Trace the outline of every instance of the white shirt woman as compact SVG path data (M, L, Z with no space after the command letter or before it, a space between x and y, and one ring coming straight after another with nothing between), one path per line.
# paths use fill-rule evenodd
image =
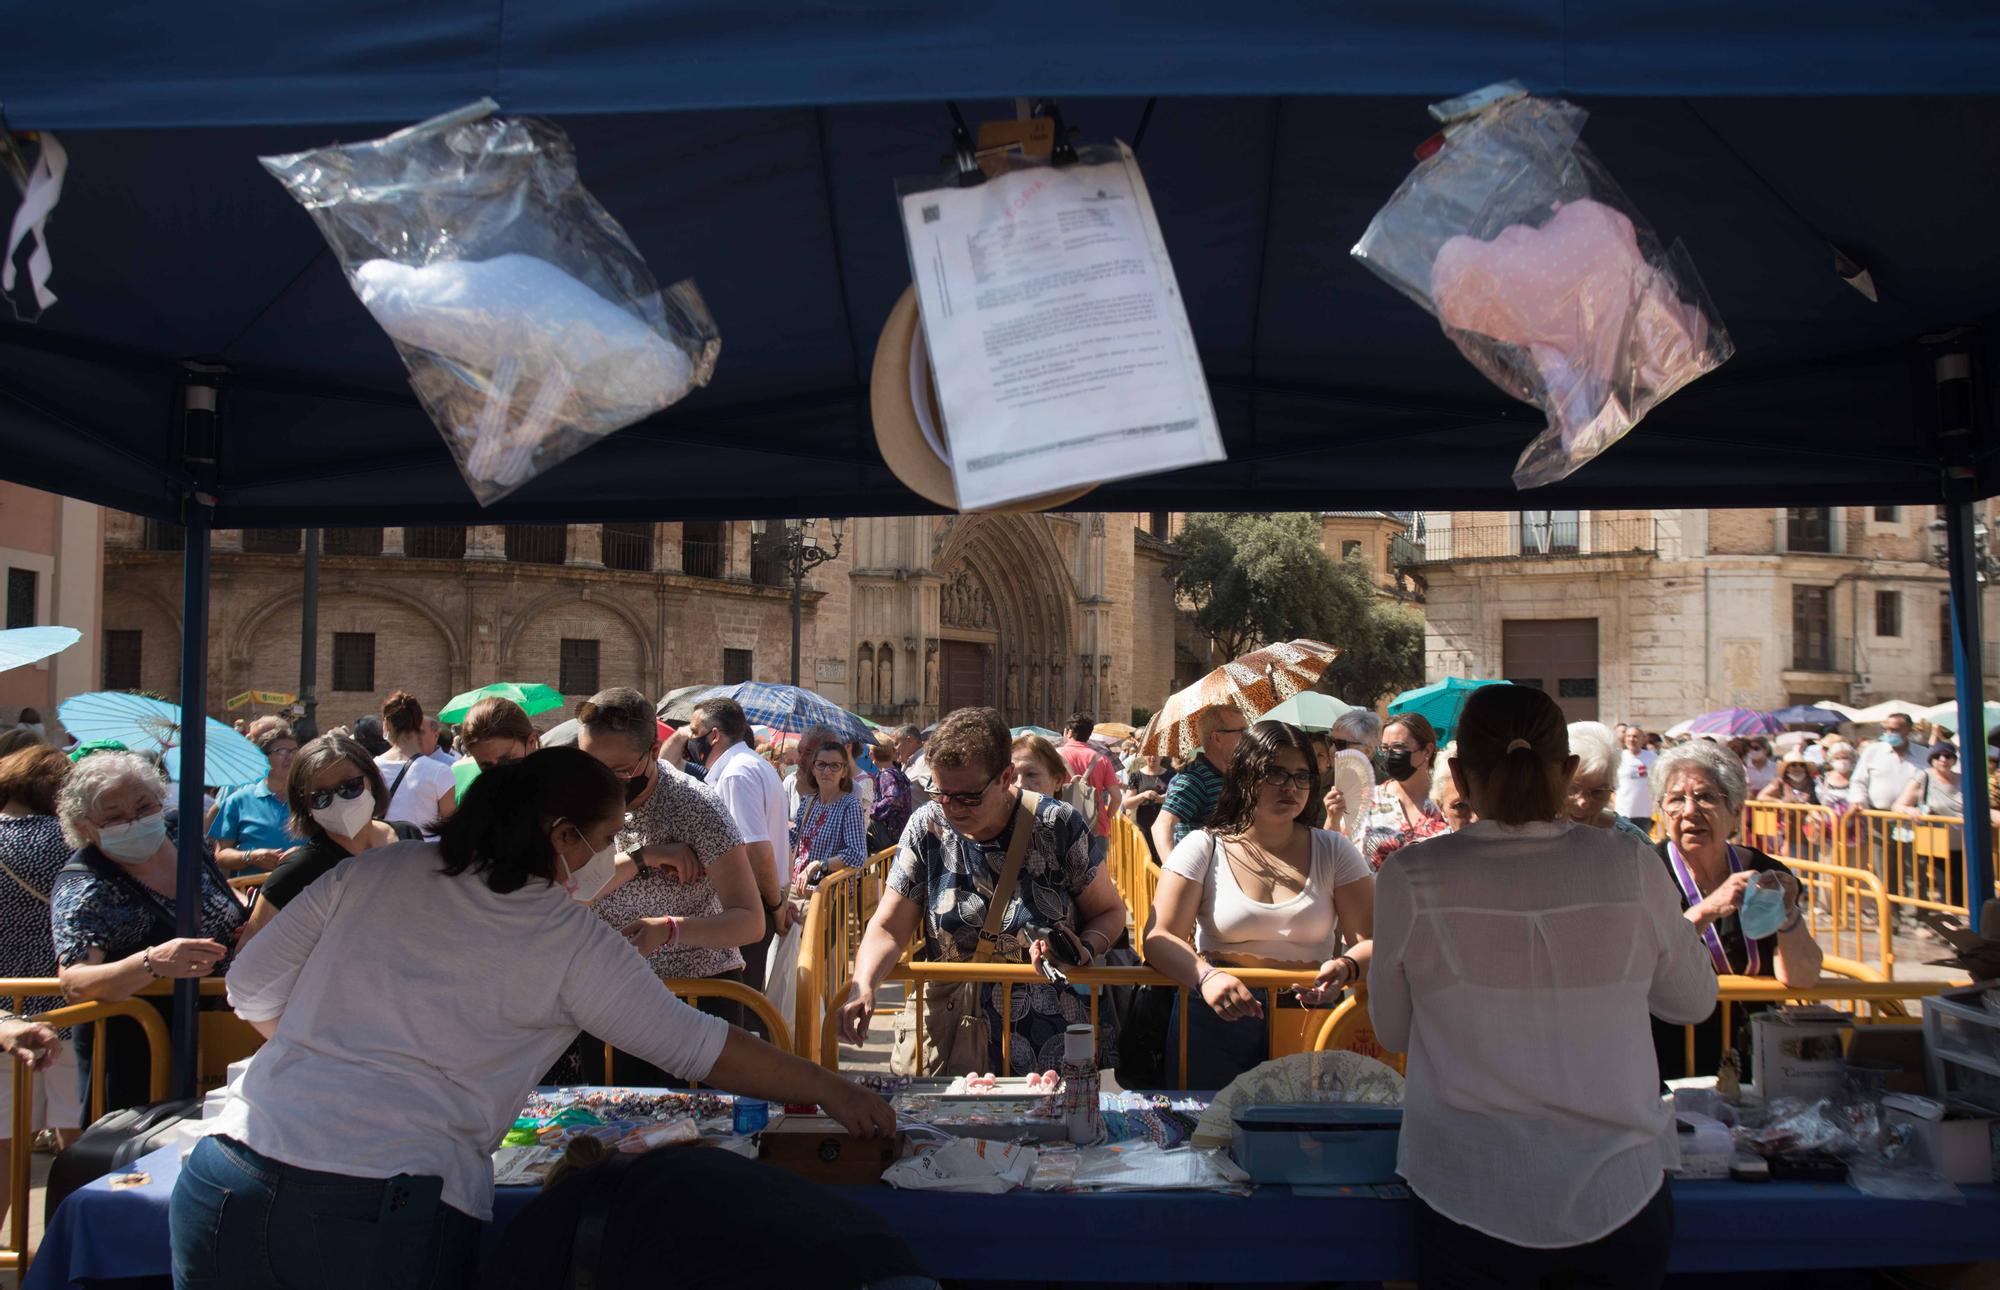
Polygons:
M1617 1285L1656 1286L1663 1277L1671 1234L1671 1202L1663 1170L1678 1159L1670 1119L1660 1102L1648 1013L1679 1024L1700 1022L1714 1008L1715 976L1658 858L1623 834L1556 820L1564 786L1574 769L1560 711L1547 696L1526 687L1493 686L1467 699L1453 768L1480 821L1401 853L1378 874L1370 1012L1380 1043L1409 1057L1398 1170L1419 1199L1419 1279L1425 1287L1538 1285L1543 1277L1594 1275L1615 1263Z

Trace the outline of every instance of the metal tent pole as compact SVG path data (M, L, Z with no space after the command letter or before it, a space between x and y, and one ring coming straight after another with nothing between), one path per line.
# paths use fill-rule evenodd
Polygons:
M317 606L319 574L320 530L308 527L303 533L304 567L303 573L299 686L300 720L296 723L295 732L302 743L317 736L316 707Z
M1971 927L1979 932L1982 907L1993 894L1994 877L1988 791L1982 666L1981 591L1983 555L1977 537L1977 473L1972 461L1974 409L1971 355L1960 350L1939 354L1935 366L1939 397L1939 435L1944 454L1945 524L1957 704L1966 869L1966 897Z
M185 533L179 747L178 858L176 893L177 935L198 937L205 839L204 816L205 740L210 551L219 394L211 376L190 370L183 387L182 458L188 477L183 510ZM199 982L181 978L173 989L172 1096L186 1098L196 1094L199 1040Z

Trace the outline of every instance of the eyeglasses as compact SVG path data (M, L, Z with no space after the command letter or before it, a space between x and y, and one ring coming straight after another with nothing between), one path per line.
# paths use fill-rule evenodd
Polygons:
M1289 787L1308 793L1313 789L1314 775L1309 771L1288 772L1278 767L1273 767L1263 772L1261 780L1264 786L1280 792Z
M360 796L362 792L368 788L368 782L364 776L356 775L343 781L331 789L319 789L310 791L306 798L312 810L322 810L331 806L336 797L345 800L352 800Z
M813 766L814 772L840 773L846 770L845 763L821 761L814 761Z
M931 796L945 806L955 806L963 810L976 809L983 801L990 789L1007 767L1003 766L1001 770L994 773L979 790L972 792L946 792L938 790L933 782L927 789Z

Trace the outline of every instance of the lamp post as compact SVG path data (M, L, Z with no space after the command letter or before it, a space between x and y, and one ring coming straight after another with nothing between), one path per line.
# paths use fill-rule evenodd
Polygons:
M1973 502L1956 498L1945 505L1944 514L1929 525L1932 561L1947 570L1950 593L1962 793L1968 922L1973 930L1991 934L1995 929L1981 927L1982 908L1993 889L1984 708L1981 628L1982 586L2000 575L2000 562L1990 548L1988 527L1977 518Z
M809 570L839 557L842 547L845 519L833 518L828 521L832 540L831 548L822 546L814 530L819 521L815 519L786 519L774 532L767 521L752 521L753 540L761 541L767 555L779 558L789 572L792 586L791 615L791 685L801 685L801 635L803 582Z

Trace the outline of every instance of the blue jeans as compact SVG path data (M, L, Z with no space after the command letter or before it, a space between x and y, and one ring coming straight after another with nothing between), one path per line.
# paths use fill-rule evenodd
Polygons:
M437 1199L438 1178L367 1179L310 1171L269 1160L230 1138L202 1138L184 1165L169 1203L173 1281L176 1290L300 1290L307 1287L383 1290L459 1290L471 1284L476 1270L481 1223Z

